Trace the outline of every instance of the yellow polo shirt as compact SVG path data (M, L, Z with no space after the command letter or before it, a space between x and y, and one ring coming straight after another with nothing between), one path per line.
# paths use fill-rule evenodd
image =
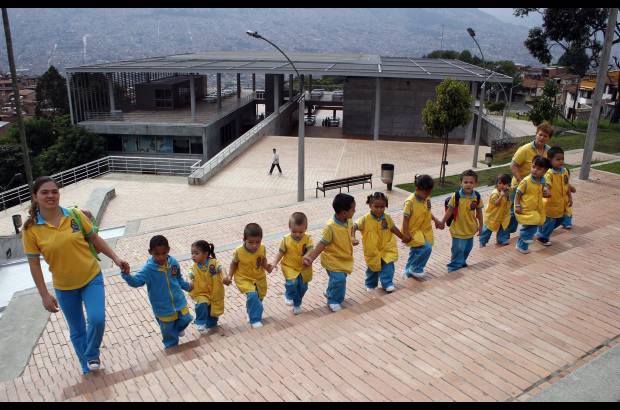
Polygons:
M343 272L350 274L353 268L353 250L351 236L351 231L353 225L351 219L347 220L346 224L338 221L335 216L327 221L327 223L323 230L321 242L326 246L321 255L321 265L327 270L333 272Z
M515 213L516 218L519 223L523 225L540 225L544 224L546 218L543 200L543 187L545 183L544 177L539 180L535 179L532 175L528 175L522 179L518 186L516 195L521 195L521 214ZM515 210L516 208L516 199L515 201Z
M552 218L560 218L566 216L564 215L572 216L572 209L568 206L569 202L569 185L570 173L567 168L563 167L559 169L549 169L545 175L545 183L549 188L551 192L551 198L543 198L546 216Z
M531 168L534 157L538 155L547 156L547 151L550 149L549 145L545 145L543 153L541 153L536 149L535 144L535 140L530 143L525 144L517 149L512 159L512 163L518 166L519 170L519 174L522 176L529 175L531 171ZM512 178L511 186L513 189L517 187L518 182L514 176Z
M194 263L189 276L193 281L193 288L189 295L197 304L202 303L206 303L210 305L210 315L214 317L220 316L223 312L224 308L224 301L225 291L221 275L222 267L218 260L213 258L209 258L204 265Z
M281 261L282 272L287 280L295 280L301 273L303 283L307 283L312 280L312 266L303 266L303 256L313 248L313 242L310 236L304 233L304 234L300 240L296 240L289 234L284 237L280 243L279 249L284 255Z
M22 239L25 254L29 258L38 258L42 255L49 266L54 288L61 290L72 290L82 288L96 276L101 270L98 262L90 251L89 246L76 223L71 217L68 210L61 207L63 215L58 227L53 226L48 223L37 213L35 224L24 230ZM93 226L89 218L77 209L79 217L87 236L90 237L93 233Z
M256 252L252 253L247 250L244 245L239 246L233 253L233 262L239 264L233 278L239 290L243 293L258 291L259 297L262 301L266 293L267 289L266 273L262 265L266 258L266 248L262 243Z
M474 190L469 196L465 194L462 187L459 192L459 204L457 217L453 221L450 226L450 232L453 238L464 239L469 239L473 237L479 229L478 222L476 215L476 210L484 207L483 201L477 201L477 197ZM455 207L455 193L453 193L448 204L448 207L453 208Z
M413 192L405 201L403 212L403 215L410 218L408 227L410 236L413 239L406 245L410 247L419 247L425 245L425 242L429 242L433 246L434 240L432 225L431 202L429 198L423 199L416 196Z
M386 263L390 263L396 261L398 257L397 247L395 237L391 230L394 228L394 222L390 215L385 213L379 218L375 217L370 211L369 213L359 218L355 223L358 230L362 232L362 238L364 255L368 268L375 273L381 271L381 263L382 259Z
M507 229L510 222L510 209L511 203L510 198L506 198L498 189L494 189L489 198L489 202L484 215L484 222L488 229L493 232L499 232L500 225L505 230ZM497 206L493 203L500 197L500 204Z

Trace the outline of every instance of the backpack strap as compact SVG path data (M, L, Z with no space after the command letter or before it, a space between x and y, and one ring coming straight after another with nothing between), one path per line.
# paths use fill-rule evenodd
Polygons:
M90 239L86 237L86 233L76 208L69 208L69 212L72 219L77 225L84 238L88 244L90 250L93 255L97 260L101 261L95 248L94 245ZM93 221L93 232L97 232L96 226Z
M455 198L455 204L453 210L453 220L456 221L458 214L459 205L460 195L460 190L458 190L454 192Z

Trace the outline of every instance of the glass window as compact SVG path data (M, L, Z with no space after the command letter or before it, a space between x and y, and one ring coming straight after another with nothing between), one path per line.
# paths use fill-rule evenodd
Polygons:
M137 152L138 150L138 140L137 136L131 135L127 135L123 136L123 147L122 151L125 152Z
M157 145L157 152L166 153L173 153L173 137L169 136L158 136L156 137Z
M107 135L105 136L106 146L106 150L109 152L122 152L123 150L123 139L121 135Z
M138 151L141 152L156 152L156 149L155 136L143 135L139 137L139 144Z
M189 137L179 137L175 136L174 138L173 136L173 152L176 153L185 153L189 154L190 153L189 148Z
M198 137L195 136L191 137L190 136L191 152L193 154L203 154L203 150L202 137Z

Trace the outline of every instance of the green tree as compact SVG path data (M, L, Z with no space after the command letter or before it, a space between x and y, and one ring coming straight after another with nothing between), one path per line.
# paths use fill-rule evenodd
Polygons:
M91 133L80 127L73 126L68 128L62 128L58 130L59 134L58 139L56 143L41 153L36 160L38 166L42 174L49 175L101 158L105 155L104 140L98 135Z
M38 155L44 150L54 144L57 138L55 129L52 121L48 119L40 117L35 117L24 120L24 126L29 149L32 157L36 157ZM12 126L7 133L6 138L10 143L19 144L19 131L17 126Z
M558 92L559 91L557 86L554 81L547 80L543 89L543 93L540 99L534 103L532 109L529 113L529 117L533 124L536 126L545 121L553 123L558 115L560 110L555 104L555 99Z
M54 115L64 115L69 113L69 104L66 81L60 74L54 66L52 66L37 80L36 94L37 104L36 111L36 115L40 116L42 112L41 110L47 108L55 109Z
M20 173L24 174L25 172L24 168L23 153L19 144L12 143L5 141L0 141L0 156L2 159L0 162L0 185L3 189L7 185L15 174ZM8 189L14 188L17 185L13 184Z
M422 118L425 130L429 135L437 137L444 138L444 142L440 172L440 180L443 186L445 182L445 169L447 161L447 156L449 135L456 127L468 125L472 117L471 106L473 102L473 98L469 93L469 87L463 82L447 78L436 87L436 101L428 100L422 112Z

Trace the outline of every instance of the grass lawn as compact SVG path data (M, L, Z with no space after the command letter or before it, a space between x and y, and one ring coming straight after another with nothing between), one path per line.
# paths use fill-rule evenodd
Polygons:
M620 174L620 162L616 162L614 163L606 164L594 167L596 169L609 172Z
M511 174L510 166L505 166L497 168L477 171L478 177L478 186L484 186L495 185L495 181L498 174L504 173ZM441 186L437 177L435 180L435 185L431 196L437 196L456 191L460 186L459 175L453 175L451 176L446 176L445 186ZM412 183L398 184L397 187L411 192L415 192L415 185Z

